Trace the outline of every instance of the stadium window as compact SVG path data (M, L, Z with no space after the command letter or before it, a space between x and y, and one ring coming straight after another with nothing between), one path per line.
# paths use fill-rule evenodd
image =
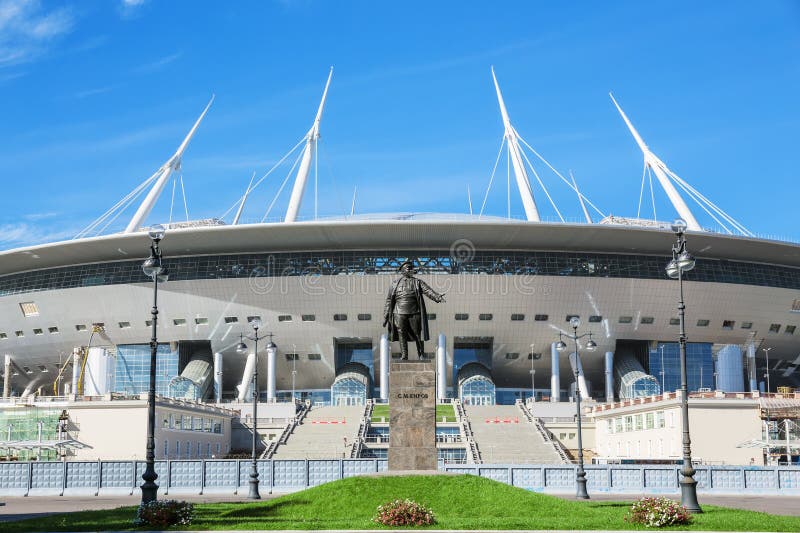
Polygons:
M7 334L5 332L1 332L3 333L0 333L0 339L7 339Z
M86 329L87 329L85 324L76 324L75 327L76 331L86 331Z
M247 316L247 323L249 324L255 320L257 320L261 321L261 317L258 315L254 315L252 316Z
M710 321L707 319L699 319L697 322L697 326L700 327L706 327L709 325Z
M295 361L299 360L299 354L295 353L286 353L285 356L286 360L289 361Z
M194 320L195 324L198 325L207 325L208 323L208 318L202 317L196 317Z
M24 332L20 330L16 330L15 333L16 337L24 337Z
M38 365L38 370L39 368L40 372L45 373L49 372L45 365Z
M791 311L794 312L800 312L800 299L795 299L792 304Z
M641 317L640 324L653 324L654 322L654 317Z
M674 317L669 319L669 325L673 326L678 325L679 325L680 321L679 318L674 318Z
M535 321L546 321L549 319L549 315L545 314L536 314L534 318Z
M33 372L29 367L25 366L24 365L23 370L26 374L32 374Z
M130 322L124 321L118 323L119 328L124 329L130 328L131 326Z
M41 328L34 328L33 331L34 334L37 335L43 335L43 329Z
M518 359L520 354L518 353L506 353L505 356L506 359L510 360L514 360Z
M482 321L491 321L493 318L493 314L489 313L483 313L479 314L479 320Z
M580 318L580 315L574 314L569 314L567 315L566 316L566 322L570 322L572 319L573 318Z
M632 317L630 316L620 316L618 320L619 323L622 324L628 324L632 323Z
M292 321L292 316L290 315L279 315L278 317L278 321L281 322L288 322Z
M515 314L511 314L511 321L524 321L526 315L518 313L513 313Z
M146 327L152 327L153 323L153 321L151 320L146 320L145 323Z
M50 334L58 334L59 332L59 328L54 326L53 327L49 327L48 330Z
M464 321L468 320L469 316L467 313L456 313L454 318L458 321Z
M436 313L429 313L428 312L427 317L429 321L436 320L436 316L437 317Z
M361 313L357 315L358 320L361 321L367 321L372 320L372 318L371 314L367 313Z
M772 333L779 333L781 325L779 324L771 324L769 328L769 332Z
M186 325L186 319L180 318L178 319L173 319L173 324L176 326L182 326Z
M346 321L347 319L347 315L345 314L334 314L333 316L333 320L336 321Z
M224 318L224 322L227 324L237 323L239 321L237 316L227 316L225 317Z
M21 302L19 305L21 309L23 316L27 317L38 316L40 315L37 304L33 302Z
M528 353L528 360L537 360L541 359L542 355L542 353Z
M589 318L589 322L592 323L598 323L602 322L602 316L596 315L591 315Z
M731 320L723 320L722 329L729 330L730 330L734 329L735 321Z
M311 322L316 320L316 318L314 314L305 314L301 315L301 320L305 322Z
M784 330L784 333L787 335L793 335L796 329L796 326L794 325L787 325Z
M321 354L319 353L309 353L307 356L309 360L321 360Z
M742 322L740 327L742 328L740 329L751 329L753 325L753 323L748 321L744 322Z

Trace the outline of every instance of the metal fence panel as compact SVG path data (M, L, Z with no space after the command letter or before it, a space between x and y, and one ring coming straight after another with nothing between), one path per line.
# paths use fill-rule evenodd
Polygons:
M30 485L31 489L54 489L60 492L62 488L64 471L63 464L56 462L36 462L31 464L31 481Z
M0 462L0 494L41 495L64 491L68 493L98 493L102 490L127 489L138 492L145 466L143 461L35 462ZM387 460L365 459L332 459L328 460L263 460L257 462L261 490L287 492L348 477L384 471L388 468ZM156 461L155 466L161 495L167 495L171 489L201 493L205 490L240 491L250 482L250 460L190 460ZM800 493L800 467L700 466L695 475L700 493L732 493L753 494ZM590 465L586 468L588 492L625 493L678 493L681 467L657 465ZM442 465L440 469L450 473L475 475L530 490L557 493L569 493L575 490L576 467L572 465Z
M238 478L238 470L236 461L222 460L209 460L205 462L205 487L213 488L218 487L236 487Z
M130 461L107 461L101 463L101 479L100 488L132 488L135 484L134 463Z

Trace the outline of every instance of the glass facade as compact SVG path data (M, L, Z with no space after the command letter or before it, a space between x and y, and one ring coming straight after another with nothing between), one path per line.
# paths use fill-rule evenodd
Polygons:
M623 354L614 359L614 370L616 381L618 385L618 395L620 399L629 399L657 395L661 393L661 388L659 383L654 376L646 374L642 366L634 356L630 354Z
M658 343L656 347L649 351L649 364L650 374L656 378L660 384L663 379L665 393L679 390L681 381L679 343ZM712 353L712 343L687 343L686 347L687 375L687 387L690 392L703 388L713 389L714 369ZM663 368L664 374L660 374Z
M349 378L337 379L331 389L332 405L336 406L343 405L365 405L367 397L367 387L364 382L355 378Z
M114 392L125 394L145 394L149 391L150 346L145 344L137 344L133 345L117 345L117 358L114 375L113 388ZM158 344L156 359L156 394L164 396L170 396L170 382L179 375L179 355L177 350L171 350L169 344Z
M669 257L619 254L586 254L565 252L513 251L477 251L469 262L459 262L446 250L434 251L324 251L320 252L191 256L164 259L172 281L309 275L394 274L404 260L414 260L423 274L440 273L454 274L463 273L512 275L537 275L650 279L666 280L663 268ZM0 276L0 296L40 291L102 285L144 283L148 281L141 269L141 260L99 263L39 270ZM773 265L721 260L697 259L697 267L684 275L687 280L800 289L800 269Z
M25 441L38 441L41 429L41 441L53 441L59 439L59 417L62 410L44 409L36 407L19 407L0 410L0 456L12 458L23 461L36 459L43 460L57 460L57 451L52 449L44 449L40 450L34 447L27 449L19 449L4 447L4 442Z
M491 379L484 376L472 376L460 384L459 397L463 404L468 405L494 405L496 401L495 394L495 386Z
M335 368L337 371L349 363L359 363L365 366L369 371L369 375L375 383L374 364L374 357L372 343L371 339L353 339L334 339L335 349Z
M457 384L459 370L468 364L477 362L490 370L492 365L493 338L471 337L454 337L453 352L453 382Z

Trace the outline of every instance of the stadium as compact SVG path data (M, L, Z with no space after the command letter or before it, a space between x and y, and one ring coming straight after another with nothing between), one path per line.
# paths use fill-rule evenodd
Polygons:
M403 260L414 261L420 278L446 297L446 302L428 305L431 335L425 356L436 360L438 397L468 406L501 406L527 400L562 417L574 396L575 374L584 399L609 404L662 395L678 389L678 284L664 273L676 238L669 222L607 215L595 222L574 180L563 180L574 191L586 217L583 223L541 221L531 183L534 178L525 143L511 124L496 80L507 151L527 220L473 214L399 213L299 220L298 215L313 162L330 76L315 121L298 150L294 185L286 213L278 223L238 223L250 189L243 194L235 217L168 224L160 245L170 278L158 286L158 395L177 400L233 407L247 401L254 370L260 375L258 397L267 404L301 401L310 406L357 407L388 400L388 363L400 353L386 339L382 323L385 296ZM134 397L147 391L154 284L141 270L152 243L147 231L157 222L147 218L206 113L208 106L171 159L76 239L0 252L0 346L4 355L3 401L106 396ZM697 266L684 276L690 391L759 394L778 392L793 400L800 355L800 245L758 238L674 173L652 153L618 106L652 173L687 226L686 241ZM585 337L578 345L579 360L555 345L573 334L570 318L580 317L579 334L589 333L597 348L589 352ZM146 191L146 196L122 232L94 235ZM700 205L724 230L710 231L700 225L678 189ZM251 323L256 316L262 323L259 357L254 356ZM236 349L245 340L249 354Z

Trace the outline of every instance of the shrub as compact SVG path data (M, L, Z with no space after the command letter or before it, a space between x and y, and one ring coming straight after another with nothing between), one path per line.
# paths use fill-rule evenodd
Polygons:
M651 527L661 527L669 525L682 524L687 524L691 522L691 516L685 508L676 502L664 497L645 497L634 502L631 507L629 514L625 516L625 520L634 523L642 524Z
M374 522L388 526L416 526L431 525L436 522L434 513L428 508L423 505L409 499L401 500L397 499L377 507L377 514L373 519Z
M140 504L137 510L137 514L133 524L136 526L147 526L166 527L174 525L187 525L191 523L194 512L194 505L188 502L173 500L156 500L145 504Z

